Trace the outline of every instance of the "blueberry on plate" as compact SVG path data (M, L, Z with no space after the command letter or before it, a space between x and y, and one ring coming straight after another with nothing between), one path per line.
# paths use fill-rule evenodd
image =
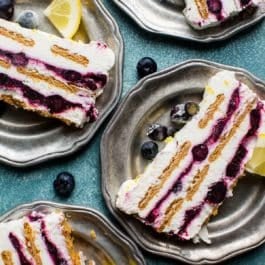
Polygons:
M185 104L176 104L171 110L170 116L171 120L171 122L176 124L177 125L182 125L186 124L189 119L189 115L187 113L185 108Z
M7 19L5 20L9 20L13 17L14 11L14 0L0 0L0 18Z
M141 78L151 74L157 71L157 65L156 63L152 58L148 57L144 57L138 62L137 67L138 76Z
M167 131L167 127L163 126L159 124L155 123L155 124L150 125L147 131L147 136L151 139L155 141L162 141L166 139L168 135Z
M155 142L151 141L148 141L144 143L143 144L141 147L141 153L143 157L144 158L148 160L153 160L157 154L158 152L158 146Z
M22 27L30 29L37 29L39 26L39 18L37 14L33 11L29 10L24 10L26 11L21 12L18 17L17 19L17 23L19 23Z
M56 194L62 197L69 197L73 191L75 187L75 183L74 176L71 174L67 172L63 172L59 173L54 181L53 185L55 190Z
M168 137L169 136L174 137L175 133L177 132L177 128L176 128L173 126L169 126L167 130Z
M189 116L193 116L197 114L199 111L199 105L195 102L188 102L186 103L185 104L185 111Z

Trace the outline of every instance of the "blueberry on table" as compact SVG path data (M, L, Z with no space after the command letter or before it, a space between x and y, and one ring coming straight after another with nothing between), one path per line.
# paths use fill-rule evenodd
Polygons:
M13 17L14 11L14 0L0 0L0 18L6 19L9 20Z
M152 58L148 57L144 57L138 62L137 67L138 76L141 78L151 74L157 71L157 65L156 63Z
M149 142L145 142L141 147L141 153L143 157L144 158L148 160L152 160L154 159L158 152L158 146L155 142L151 141L147 141Z
M168 135L167 131L167 127L163 126L159 124L155 123L155 124L150 125L147 132L147 136L151 139L155 141L162 141L166 139Z
M17 23L19 23L22 27L30 29L37 29L39 26L39 18L37 14L33 11L29 10L24 10L26 11L21 12L18 17L17 19Z
M62 197L69 197L73 191L75 187L75 183L74 176L71 174L67 172L61 172L63 173L59 173L54 181L53 185L55 190L56 194Z

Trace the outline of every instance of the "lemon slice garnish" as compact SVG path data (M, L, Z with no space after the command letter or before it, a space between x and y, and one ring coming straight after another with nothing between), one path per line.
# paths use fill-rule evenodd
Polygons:
M53 0L52 2L47 8L44 12L44 13L55 27L61 34L63 37L67 38L71 38L74 36L78 29L80 24L82 15L82 11L81 0Z

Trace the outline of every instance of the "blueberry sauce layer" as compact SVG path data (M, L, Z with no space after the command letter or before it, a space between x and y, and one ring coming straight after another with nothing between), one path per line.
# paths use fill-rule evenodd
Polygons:
M0 91L2 90L6 90L6 88L14 90L14 89L18 89L22 92L23 96L24 97L28 100L30 104L35 105L42 106L46 107L51 114L57 114L62 113L70 109L77 108L83 109L82 105L77 103L73 103L68 101L59 95L57 95L45 96L38 92L32 89L21 81L12 78L5 74L1 73L0 74ZM87 116L91 118L91 121L96 119L94 109L96 107L91 104L91 108L87 111Z
M65 260L62 256L60 252L54 243L52 243L47 234L45 222L43 221L41 221L41 234L47 249L52 260L55 265L66 265L68 264L67 260Z
M23 248L18 238L12 233L9 234L9 238L11 242L11 243L16 251L18 255L20 262L21 265L33 265L26 257L23 252Z
M225 199L227 195L229 182L230 182L240 175L242 164L248 152L246 147L248 143L252 138L256 136L261 123L261 109L263 108L263 104L258 104L257 108L251 111L250 116L250 128L247 133L243 138L240 143L238 148L236 151L234 156L231 161L227 166L225 174L225 178L215 183L209 187L208 192L202 203L194 208L190 209L185 212L184 222L179 231L178 236L181 238L186 231L188 227L192 222L200 213L202 209L205 204L209 204L213 206L217 206L221 204ZM229 179L229 181L226 180L227 176Z
M82 74L76 71L72 70L59 68L44 62L40 60L29 57L24 53L15 53L8 51L0 49L0 57L7 59L9 62L15 66L25 67L28 65L38 65L44 67L48 70L54 72L54 74L65 80L69 84L74 84L82 87L87 88L93 91L102 88L106 85L107 81L107 76L102 73L95 73L89 72L85 74Z
M230 98L226 113L224 117L220 119L218 119L213 128L211 133L206 140L202 143L193 147L192 150L192 160L186 168L177 178L174 184L162 198L158 201L153 210L151 210L149 214L145 220L147 224L151 224L155 221L159 214L159 210L164 201L169 197L172 192L178 194L182 189L182 181L190 172L195 164L202 162L207 158L209 151L209 147L213 144L217 142L226 126L239 106L240 102L239 88L235 89Z

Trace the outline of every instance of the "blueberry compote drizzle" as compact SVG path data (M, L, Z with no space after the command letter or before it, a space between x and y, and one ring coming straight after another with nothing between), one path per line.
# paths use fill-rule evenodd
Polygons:
M159 209L164 201L165 201L172 192L177 193L182 190L182 180L191 170L194 164L200 162L204 161L207 157L209 152L208 146L214 143L218 140L222 133L226 125L229 121L234 113L238 108L240 101L239 87L232 93L232 94L229 102L225 117L219 119L213 127L212 132L205 142L201 144L194 146L192 150L193 159L183 172L182 172L173 185L163 197L159 201L154 208L145 219L146 223L151 224L154 222L159 215Z
M11 242L11 243L15 249L18 255L20 262L21 265L32 265L32 263L27 259L22 250L22 246L18 238L12 233L9 234L9 238Z
M52 259L55 265L66 265L68 264L67 260L64 259L61 255L58 249L57 248L49 239L46 232L46 226L44 221L42 221L41 224L41 234L50 256Z
M107 82L107 77L105 74L101 73L94 73L90 72L85 74L82 74L76 71L72 70L63 69L58 67L56 67L44 62L33 58L28 57L25 53L19 52L21 53L15 53L8 51L7 51L0 49L0 57L3 57L9 60L13 65L18 66L26 66L29 64L35 64L42 65L48 69L48 70L52 71L57 75L64 79L69 83L74 83L78 85L86 87L92 90L93 91L99 88L101 88L105 86Z

